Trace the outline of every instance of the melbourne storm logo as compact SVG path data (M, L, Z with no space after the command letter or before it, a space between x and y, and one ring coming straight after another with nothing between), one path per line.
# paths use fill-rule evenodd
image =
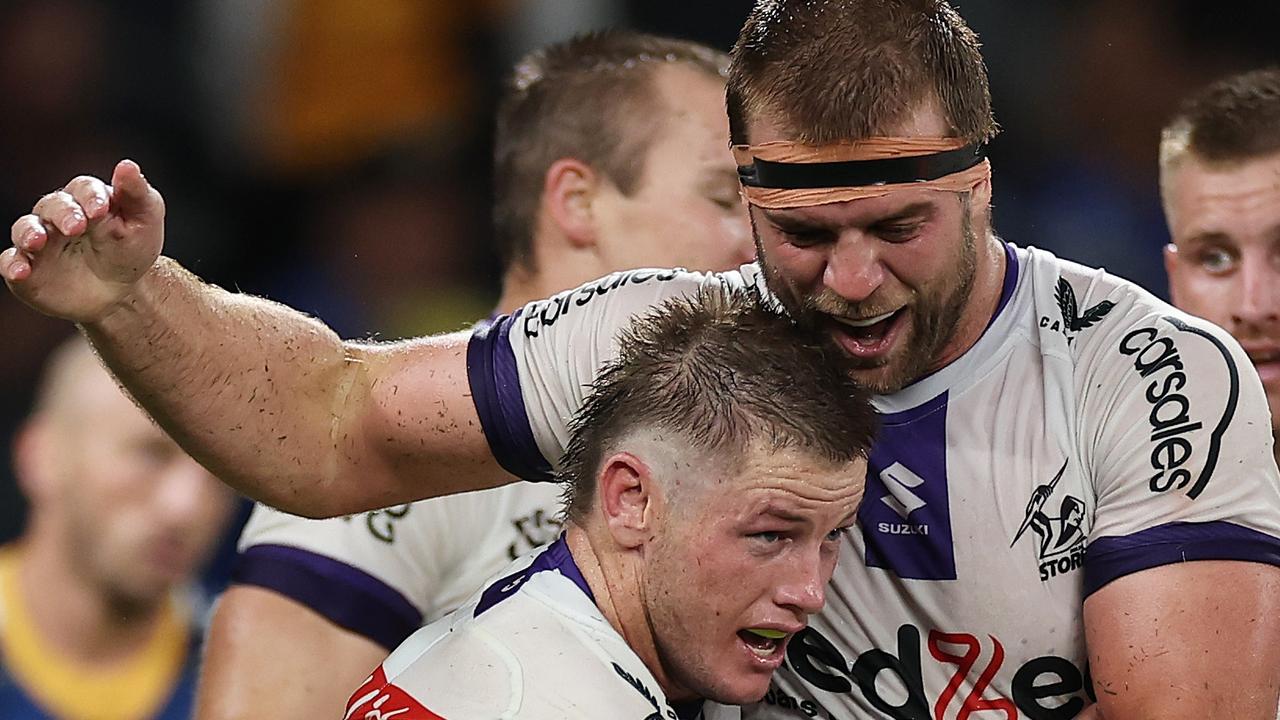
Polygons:
M1059 307L1061 319L1056 320L1044 315L1040 320L1040 326L1062 333L1070 343L1079 332L1092 326L1102 320L1114 307L1114 303L1105 300L1080 312L1073 286L1065 279L1060 277L1056 289L1055 298Z
M1082 566L1086 533L1084 525L1086 508L1084 502L1076 497L1062 492L1060 498L1055 498L1057 487L1065 472L1069 461L1065 461L1052 480L1035 488L1028 503L1023 521L1014 536L1011 547L1017 544L1028 529L1032 529L1039 539L1038 548L1040 579L1044 581L1078 569Z

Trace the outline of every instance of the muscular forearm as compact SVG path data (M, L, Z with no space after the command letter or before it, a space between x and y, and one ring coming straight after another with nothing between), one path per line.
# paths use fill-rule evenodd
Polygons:
M128 299L99 321L81 326L100 353L135 398L193 455L224 480L250 496L293 512L318 516L342 511L347 505L335 480L351 463L359 463L358 439L344 430L343 419L359 416L361 401L367 397L358 348L347 346L322 323L281 305L258 298L230 293L206 284L169 259L161 258L136 286Z
M77 322L135 398L198 460L247 495L300 515L328 516L377 508L450 492L483 488L509 481L491 455L468 390L465 333L384 345L345 344L323 324L279 304L210 287L162 256L164 201L131 161L121 161L114 170L111 184L83 175L44 197L10 229L13 246L0 253L0 275L15 295L39 312Z

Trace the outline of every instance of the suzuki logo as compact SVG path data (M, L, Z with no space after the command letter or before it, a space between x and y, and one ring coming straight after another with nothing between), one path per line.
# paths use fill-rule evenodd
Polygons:
M900 463L896 462L880 473L880 479L890 494L880 499L904 520L908 519L909 515L928 503L910 490L923 484L924 479Z

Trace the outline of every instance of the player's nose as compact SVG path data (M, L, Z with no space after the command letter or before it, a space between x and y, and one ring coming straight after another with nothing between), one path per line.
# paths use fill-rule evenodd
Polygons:
M1276 325L1280 319L1280 269L1267 262L1247 260L1240 265L1240 293L1239 300L1232 313L1232 319L1235 324Z
M818 612L825 605L825 589L830 574L825 573L820 550L815 549L793 563L775 590L775 600L778 605L809 615Z
M823 276L824 285L848 301L856 303L867 299L884 283L885 271L873 241L859 230L843 231L837 240L831 244Z

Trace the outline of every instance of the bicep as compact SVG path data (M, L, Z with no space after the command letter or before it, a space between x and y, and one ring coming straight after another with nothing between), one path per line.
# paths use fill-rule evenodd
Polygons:
M233 586L219 600L208 632L198 692L196 720L242 720L265 717L299 718L320 717L340 717L351 693L387 654L385 649L370 640L340 628L304 606L266 589L247 586Z
M501 485L515 480L494 459L483 432L468 383L467 368L468 333L464 332L379 346L352 346L350 362L355 365L346 407L335 411L335 418L353 418L356 423L336 424L334 431L348 461L343 473L347 482L368 489L360 498L360 506L345 511L379 508L425 498Z
M1084 603L1084 617L1091 672L1102 716L1107 718L1175 720L1179 718L1229 717L1239 720L1275 718L1280 682L1280 568L1266 564L1236 561L1200 561L1165 565L1118 578L1092 594Z

